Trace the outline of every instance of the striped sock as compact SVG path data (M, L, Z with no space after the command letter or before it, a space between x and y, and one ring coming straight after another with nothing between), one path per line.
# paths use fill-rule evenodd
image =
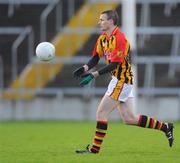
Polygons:
M140 115L139 117L138 126L146 128L150 128L160 130L165 132L167 128L165 123L159 121L144 115Z
M97 121L96 131L94 139L93 144L90 150L91 150L91 152L95 153L99 153L101 145L106 134L108 123L107 121Z

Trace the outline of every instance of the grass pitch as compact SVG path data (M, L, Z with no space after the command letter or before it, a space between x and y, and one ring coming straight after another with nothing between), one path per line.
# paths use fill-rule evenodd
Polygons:
M172 163L180 163L180 123L175 123L175 145L171 148L169 148L165 135L161 132L150 129L144 129L137 127L129 126L116 122L110 122L107 135L102 146L101 154L96 155L92 154L88 155L79 155L75 154L75 149L84 149L88 143L91 143L93 138L96 124L92 122L5 122L0 124L0 163L102 163Z

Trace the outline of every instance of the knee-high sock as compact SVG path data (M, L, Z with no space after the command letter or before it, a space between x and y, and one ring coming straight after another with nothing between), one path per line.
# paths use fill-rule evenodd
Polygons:
M93 144L90 150L91 150L91 152L95 153L99 153L101 145L106 134L108 123L108 121L97 121L95 136L93 142Z
M138 126L146 128L150 128L160 130L165 132L167 128L166 124L157 120L156 120L153 118L151 118L145 115L140 115L139 117Z

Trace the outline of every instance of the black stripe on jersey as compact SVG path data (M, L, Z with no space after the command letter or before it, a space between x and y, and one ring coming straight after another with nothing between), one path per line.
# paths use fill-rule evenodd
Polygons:
M122 63L121 63L118 68L118 70L117 79L120 80L121 78L122 67Z
M124 73L125 81L125 83L129 83L128 82L127 72L129 67L128 66L128 62L126 61L125 63L126 69Z
M128 46L128 50L127 54L131 53L130 52L130 45Z
M103 43L102 39L100 39L100 43L101 47L103 47Z
M109 41L107 39L107 48L109 48Z
M131 80L132 78L130 69L132 68L129 66L128 73L128 83L131 84L132 84Z
M133 84L133 76L131 67L130 65L128 70L129 76L128 80L130 77L129 84Z
M133 84L133 76L132 71L129 67L129 72L131 80L130 79L130 84Z
M130 64L128 63L127 77L128 83L129 84L133 84L133 78L132 80L133 77Z
M106 43L106 36L103 40L104 43Z
M129 67L128 66L128 62L125 62L126 68L125 72L124 73L125 83L129 83L128 82L127 72Z
M113 43L114 37L112 35L111 40L111 45Z

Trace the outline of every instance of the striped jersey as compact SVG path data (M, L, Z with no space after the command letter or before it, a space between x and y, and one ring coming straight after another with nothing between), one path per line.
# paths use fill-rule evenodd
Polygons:
M96 44L93 51L93 56L98 55L99 55L100 59L102 57L104 57L106 61L106 64L108 64L112 62L119 62L118 66L112 72L111 70L111 75L115 76L119 81L120 79L123 83L132 84L133 84L133 79L132 68L129 60L129 56L130 46L128 41L125 36L120 30L117 26L113 31L109 37L104 31L97 40Z

